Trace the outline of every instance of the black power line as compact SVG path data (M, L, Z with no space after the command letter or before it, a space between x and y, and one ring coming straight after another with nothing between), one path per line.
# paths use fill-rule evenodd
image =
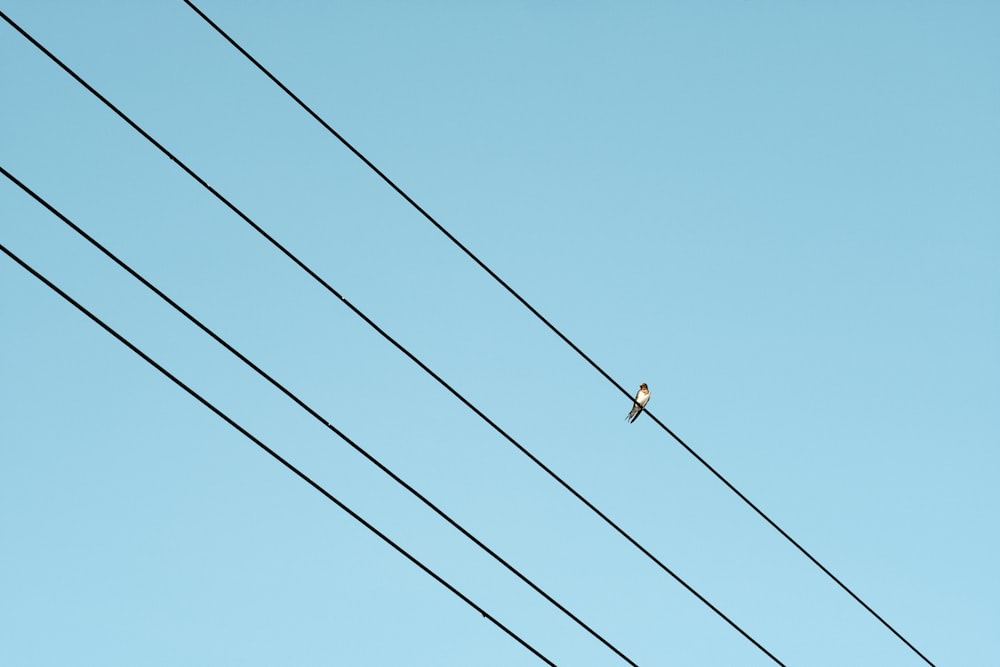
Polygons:
M366 165L408 203L556 335L624 395L631 400L633 395L584 352L475 254L461 242L345 138L286 86L190 0L183 0L187 5L314 119ZM923 660L933 667L933 663L898 631L774 521L751 501L682 439L650 412L645 410L649 417L746 504L874 617Z
M399 545L359 515L283 457L158 363L103 321L0 243L0 250L40 281L55 292L145 361L288 469L418 567L450 591L547 664L555 667L555 663L550 660L530 644Z
M455 389L387 333L310 268L198 175L59 59L4 13L0 10L0 16L32 44L160 151L281 252L389 342L440 384L515 447L659 567L743 636L778 665L784 664L747 632L715 606L564 480L548 467Z
M436 505L340 430L314 409L186 310L40 196L0 165L0 172L55 216L179 313L308 413L424 504L549 602L630 665L638 667L634 661L551 596Z

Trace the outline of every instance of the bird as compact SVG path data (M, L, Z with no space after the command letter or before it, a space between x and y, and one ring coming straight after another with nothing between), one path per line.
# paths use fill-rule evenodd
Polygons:
M650 393L646 383L641 383L632 408L626 419L629 423L633 423L638 417L649 400L650 398Z

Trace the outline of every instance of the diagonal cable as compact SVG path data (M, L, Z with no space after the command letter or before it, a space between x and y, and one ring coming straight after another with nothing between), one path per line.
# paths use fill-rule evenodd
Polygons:
M0 250L7 255L15 262L59 295L137 355L194 398L301 479L311 486L329 500L442 585L547 664L555 667L555 663L550 660L530 644L387 536L280 455L230 417L175 376L103 321L0 243Z
M515 447L659 567L777 664L784 664L747 632L732 620L668 567L564 480L548 467L455 389L387 333L310 268L198 175L59 59L4 13L0 10L0 16L20 34L154 146L287 257L344 304L378 333L440 384Z
M321 117L203 12L190 0L183 0L187 5L314 119L347 148L428 221L565 343L627 398L632 399L632 394L628 391L476 255L433 217L343 136ZM719 480L858 603L924 661L933 667L933 663L897 630L774 521L751 501L682 439L651 413L646 411L656 424L668 434Z
M636 663L614 645L579 618L422 494L335 426L323 416L181 306L40 196L0 165L0 172L51 213L152 292L286 396L392 479L518 578L630 665L638 667Z

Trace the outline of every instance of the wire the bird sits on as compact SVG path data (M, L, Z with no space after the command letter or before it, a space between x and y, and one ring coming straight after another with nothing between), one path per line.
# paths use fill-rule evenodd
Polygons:
M439 231L588 364L626 397L632 397L626 389L486 264L335 129L194 4L191 0L183 0L189 7L325 129L360 160ZM676 434L651 413L647 413L660 428L671 437L784 538L928 665L935 665L896 629L784 530Z
M394 346L517 449L656 565L778 665L784 664L757 640L689 584L615 522L508 433L464 396L390 335L313 270L160 143L20 26L0 10L0 17L47 57L192 178L278 250L360 318L388 342Z
M15 262L72 305L137 355L260 448L374 534L474 609L548 665L555 667L555 663L427 566L358 514L320 485L218 408L170 372L94 314L25 262L1 243L0 250Z

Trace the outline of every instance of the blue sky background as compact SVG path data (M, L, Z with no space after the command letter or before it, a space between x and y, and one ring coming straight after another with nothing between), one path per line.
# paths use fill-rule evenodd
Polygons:
M205 0L199 5L627 388L649 382L654 412L939 665L1000 665L997 511L1000 431L1000 11L994 3L575 3L275 3ZM0 450L0 663L14 665L531 665L536 659L4 257L0 263L2 446ZM6 2L2 9L788 665L918 665L919 660L646 418L625 425L628 402L180 2ZM0 163L346 432L642 665L768 665L769 660L612 531L4 23L0 28ZM4 179L0 184L1 241L561 665L613 665L619 660Z

